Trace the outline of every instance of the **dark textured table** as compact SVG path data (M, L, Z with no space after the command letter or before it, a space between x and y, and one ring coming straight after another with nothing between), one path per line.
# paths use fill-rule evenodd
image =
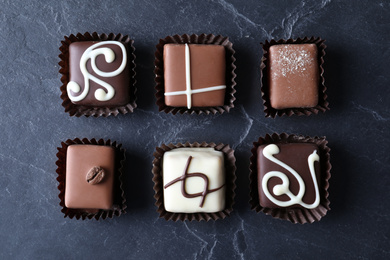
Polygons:
M78 258L175 259L372 259L390 259L390 198L389 194L390 176L390 105L389 71L390 49L390 3L385 1L244 1L152 1L122 1L9 1L0 1L0 120L1 124L0 155L0 259L74 259ZM302 225L280 220L249 210L249 160L252 143L265 133L282 132L327 137L331 150L332 176L329 190L332 210L319 222ZM229 36L236 50L237 79L235 108L223 115L173 115L158 112L154 95L154 51L159 39L169 35L186 33L211 33ZM229 144L234 148L237 161L237 194L233 214L224 220L205 222L168 222L159 218L156 212L151 170L154 148L162 143L204 141ZM135 40L138 108L131 114L105 118L70 117L61 105L58 49L63 36L84 31L128 34ZM104 221L80 221L63 217L59 203L56 176L56 149L63 140L78 137L114 139L127 148L124 180L128 205L127 214ZM273 118L264 118L260 89L260 43L268 39L293 38L313 35L326 39L325 76L331 110L317 115Z

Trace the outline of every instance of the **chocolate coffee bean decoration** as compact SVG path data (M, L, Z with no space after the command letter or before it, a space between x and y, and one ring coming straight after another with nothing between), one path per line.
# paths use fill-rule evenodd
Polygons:
M86 176L86 179L89 184L94 185L100 183L104 177L105 173L104 169L99 166L94 166L94 167L90 169Z

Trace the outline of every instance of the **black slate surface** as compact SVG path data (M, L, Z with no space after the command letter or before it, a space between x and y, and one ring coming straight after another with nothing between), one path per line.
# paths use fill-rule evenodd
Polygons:
M390 57L390 3L385 1L243 1L237 0L193 1L0 1L0 134L0 259L75 259L79 258L173 259L390 259L390 206L389 199L390 171L389 142L390 112L389 63ZM265 133L282 132L327 137L331 150L332 176L329 190L332 209L319 223L296 225L249 210L249 160L252 143ZM154 51L159 38L182 33L211 33L229 36L236 50L237 80L236 107L228 114L209 116L170 115L158 112L154 96ZM237 195L234 210L230 217L216 222L168 222L158 218L154 204L151 168L154 148L162 143L205 141L230 144L237 152ZM137 72L138 107L133 114L104 118L70 118L61 105L58 49L63 36L85 31L128 34L135 40ZM77 137L114 139L126 147L125 181L129 212L121 217L103 221L79 221L63 217L59 203L55 167L57 147L66 139ZM325 76L331 110L323 114L301 117L265 118L260 93L260 43L266 40L313 35L326 39Z

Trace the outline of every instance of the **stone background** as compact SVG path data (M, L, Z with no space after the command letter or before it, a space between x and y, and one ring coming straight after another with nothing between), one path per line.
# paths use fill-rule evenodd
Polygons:
M256 0L174 1L12 1L0 0L0 9L0 259L78 259L82 258L163 259L376 259L390 258L390 204L389 200L390 168L389 114L390 2L376 0L354 1L260 1ZM319 223L296 225L250 211L248 181L250 149L257 138L273 131L327 137L331 150L332 176L329 190L332 210ZM176 115L159 113L154 99L154 51L159 39L171 34L211 33L229 36L236 51L237 79L235 108L228 114L209 116ZM151 171L154 148L162 143L204 141L229 144L236 150L237 166L237 196L233 213L228 219L214 222L167 222L157 217ZM61 105L58 49L63 36L87 31L92 32L129 34L135 41L137 71L138 107L133 114L104 118L70 117ZM59 203L56 176L56 149L63 140L77 137L112 139L122 143L126 150L125 181L128 206L126 215L105 221L79 221L63 217ZM325 76L331 110L318 115L299 117L265 118L260 93L260 43L268 39L293 38L314 35L326 39Z

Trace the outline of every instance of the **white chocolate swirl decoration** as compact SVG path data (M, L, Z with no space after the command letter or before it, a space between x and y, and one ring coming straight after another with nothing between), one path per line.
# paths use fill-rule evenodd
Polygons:
M209 87L193 90L192 91L191 84L191 78L190 57L190 50L188 44L185 44L185 62L186 82L186 89L185 91L181 91L167 92L164 94L165 96L186 95L187 101L187 107L189 110L192 106L192 94L200 93L219 90L224 89L226 89L226 85L221 85Z
M305 208L309 209L313 209L317 207L320 201L319 190L317 181L315 173L314 164L315 161L319 162L319 156L316 150L308 156L308 164L315 189L315 201L311 204L307 204L302 201L304 195L306 190L304 181L301 177L296 171L286 164L272 156L281 152L278 146L274 144L270 144L263 149L263 155L269 160L282 167L292 174L297 180L299 185L299 191L297 195L295 195L290 191L289 186L289 180L287 176L283 173L279 171L272 171L268 172L263 176L262 183L262 188L264 192L268 199L276 205L282 207L288 207L293 205L298 204ZM282 180L282 184L275 185L273 189L273 193L277 196L285 194L291 199L288 201L281 201L277 199L269 192L267 184L269 179L273 177L279 178Z
M113 98L115 94L115 90L111 85L104 81L90 74L87 69L87 63L90 58L92 69L99 76L108 78L119 75L125 68L127 63L127 54L125 46L121 43L116 41L104 41L95 44L86 49L81 57L80 62L80 69L84 78L84 88L81 94L75 96L74 93L76 94L80 93L81 89L80 85L77 82L71 81L67 84L67 92L70 100L75 102L83 100L87 96L89 92L89 81L91 80L103 87L96 90L94 94L95 98L99 101L107 101ZM114 71L110 72L106 72L102 71L97 67L96 62L96 58L100 55L104 55L106 63L112 63L115 59L115 55L114 51L110 48L106 47L99 47L105 45L111 45L109 44L120 46L122 53L122 61L120 66Z

